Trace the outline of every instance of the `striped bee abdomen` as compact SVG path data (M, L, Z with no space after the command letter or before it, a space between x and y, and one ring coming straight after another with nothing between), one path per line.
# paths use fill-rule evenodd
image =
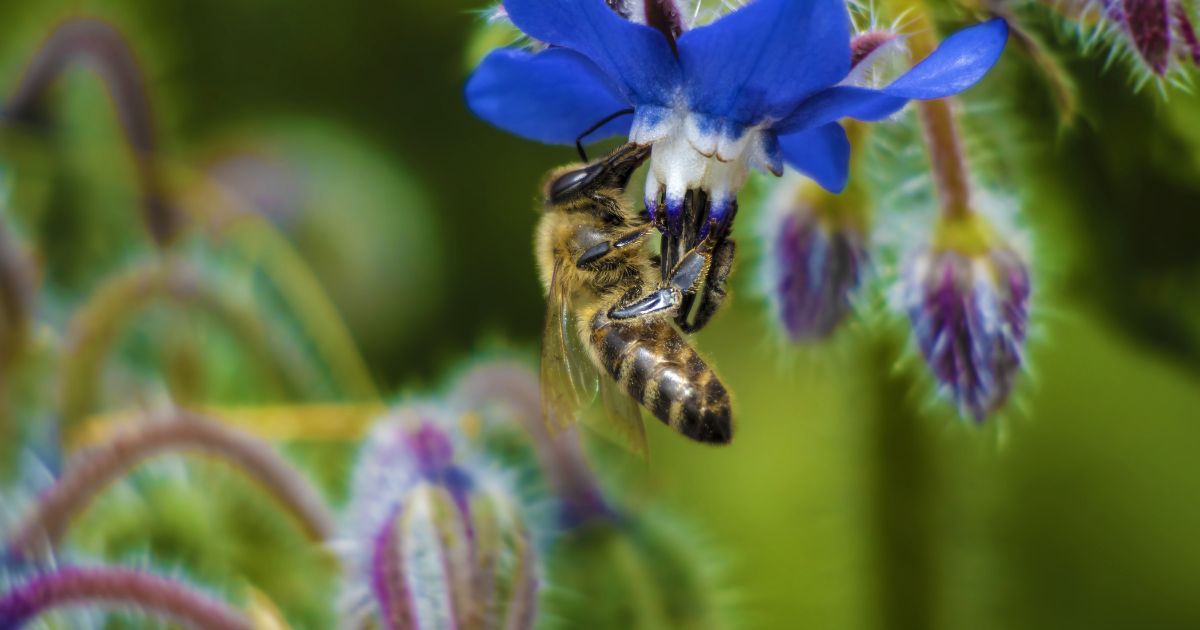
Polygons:
M713 371L670 323L663 319L653 318L615 322L602 311L592 320L591 340L606 370L621 386L626 393L652 412L654 416L688 438L707 443L728 443L733 438L729 394Z

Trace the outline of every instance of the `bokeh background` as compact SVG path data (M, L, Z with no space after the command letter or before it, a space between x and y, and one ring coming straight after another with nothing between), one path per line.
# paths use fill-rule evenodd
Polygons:
M650 461L613 463L610 477L638 481L635 502L662 504L693 522L715 542L696 552L724 565L745 627L898 628L1194 628L1200 626L1200 141L1200 97L1177 90L1134 89L1127 67L1079 53L1077 40L1051 13L1034 5L1021 10L1077 80L1079 114L1065 124L1043 79L1017 46L967 100L965 124L988 140L971 145L981 162L999 163L1035 243L1034 340L1013 410L978 427L959 422L934 399L895 319L865 313L827 344L796 350L780 345L755 287L754 207L745 204L738 228L743 244L730 308L697 339L736 396L737 438L720 450L693 445L654 423ZM498 131L471 117L460 96L482 7L474 0L298 2L278 0L41 1L0 3L0 89L10 93L34 50L55 24L70 16L98 16L121 28L144 69L172 195L195 195L200 172L247 197L292 246L341 315L373 381L386 396L421 390L484 349L505 347L534 356L544 307L530 249L538 183L545 170L575 158L569 148L538 146ZM73 70L55 87L43 124L2 126L3 218L35 246L43 291L37 306L40 319L62 327L103 280L155 256L139 220L136 175L102 83L85 70ZM201 554L186 541L216 535L223 518L247 522L225 542L266 537L245 514L202 510L147 477L140 498L117 496L94 508L72 537L94 553L159 553L215 582L230 562L257 574L306 627L330 624L330 613L299 595L329 593L329 583L303 584L277 567L306 565L277 544ZM143 313L114 342L121 366L109 369L83 412L115 411L164 392L213 404L267 404L288 400L258 375L237 336L166 306ZM305 316L284 312L274 283L239 270L270 247L252 233L186 242L182 248L201 276L270 312L268 330L304 329ZM348 446L291 435L288 454L315 466L335 500L343 496ZM367 387L328 373L289 395L307 402L354 402ZM9 394L28 410L59 395L51 386L29 384ZM321 352L301 343L298 357Z

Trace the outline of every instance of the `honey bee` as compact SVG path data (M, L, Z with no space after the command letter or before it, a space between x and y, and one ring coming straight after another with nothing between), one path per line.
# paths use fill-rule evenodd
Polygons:
M729 394L712 369L673 324L687 296L697 294L697 284L709 277L718 238L707 238L683 255L668 273L661 273L659 257L652 252L647 243L655 228L649 217L635 211L625 198L625 189L633 172L647 157L650 148L627 144L595 162L556 169L547 176L544 186L544 210L537 229L536 254L542 282L548 294L540 373L543 410L548 424L561 426L574 421L599 390L610 424L635 451L645 452L645 438L638 402L664 423L690 439L721 445L733 438Z

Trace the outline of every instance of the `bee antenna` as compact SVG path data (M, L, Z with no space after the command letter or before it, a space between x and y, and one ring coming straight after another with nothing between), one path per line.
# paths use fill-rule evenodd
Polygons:
M589 135L597 130L601 127L617 118L634 113L634 108L626 108L615 112L603 118L591 126L576 138L575 145L580 156L583 162L589 162L583 146L583 140Z

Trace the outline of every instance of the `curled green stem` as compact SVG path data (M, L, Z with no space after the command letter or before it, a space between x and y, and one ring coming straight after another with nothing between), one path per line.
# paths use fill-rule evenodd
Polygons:
M539 463L553 490L563 504L563 519L570 524L582 523L597 517L605 517L611 514L580 445L576 431L572 428L551 433L542 419L539 383L535 373L516 360L492 360L477 365L460 377L450 397L452 402L464 409L479 409L491 404L503 404L512 416L516 418L531 437Z
M374 401L379 399L379 392L350 332L318 280L291 243L267 220L258 214L247 212L235 213L234 217L217 217L215 211L209 220L223 222L221 233L258 265L280 291L290 308L313 341L315 347L331 371L341 390L354 400Z
M262 485L300 524L309 536L318 541L327 541L335 531L334 521L316 490L285 460L266 443L198 414L176 409L163 417L150 418L113 437L109 442L84 450L68 463L61 477L39 500L9 544L14 551L35 555L58 544L77 515L82 512L103 489L140 463L156 455L181 451L199 451L223 459Z
M157 245L164 246L170 242L182 224L176 210L165 200L163 183L155 165L157 149L152 112L144 77L129 46L116 28L105 22L92 18L78 18L64 21L47 37L30 62L5 106L5 114L12 119L27 122L36 121L45 92L73 64L84 65L94 71L106 87L134 158L143 205L143 222Z
M188 626L204 630L251 630L253 626L245 617L224 603L181 582L132 569L115 567L81 568L66 567L35 577L0 595L0 630L13 630L22 627L45 612L61 607L83 605L102 605L135 609L143 613L163 616Z
M13 359L20 349L28 329L35 289L34 269L32 263L7 228L3 221L0 221L0 371L4 370Z
M136 268L106 280L79 310L70 325L66 347L72 360L66 363L60 383L60 408L64 424L69 428L94 410L98 396L100 372L104 361L123 327L147 306L161 300L200 310L225 326L238 340L247 353L262 367L270 385L277 391L299 395L316 376L302 371L305 361L298 349L285 344L264 325L261 318L226 299L219 291L203 282L197 274L184 267L153 263Z
M19 442L17 418L10 403L10 393L12 370L26 342L32 313L35 290L34 268L32 263L8 230L4 221L0 221L0 478L4 478L12 469L5 463L14 462L13 452Z

